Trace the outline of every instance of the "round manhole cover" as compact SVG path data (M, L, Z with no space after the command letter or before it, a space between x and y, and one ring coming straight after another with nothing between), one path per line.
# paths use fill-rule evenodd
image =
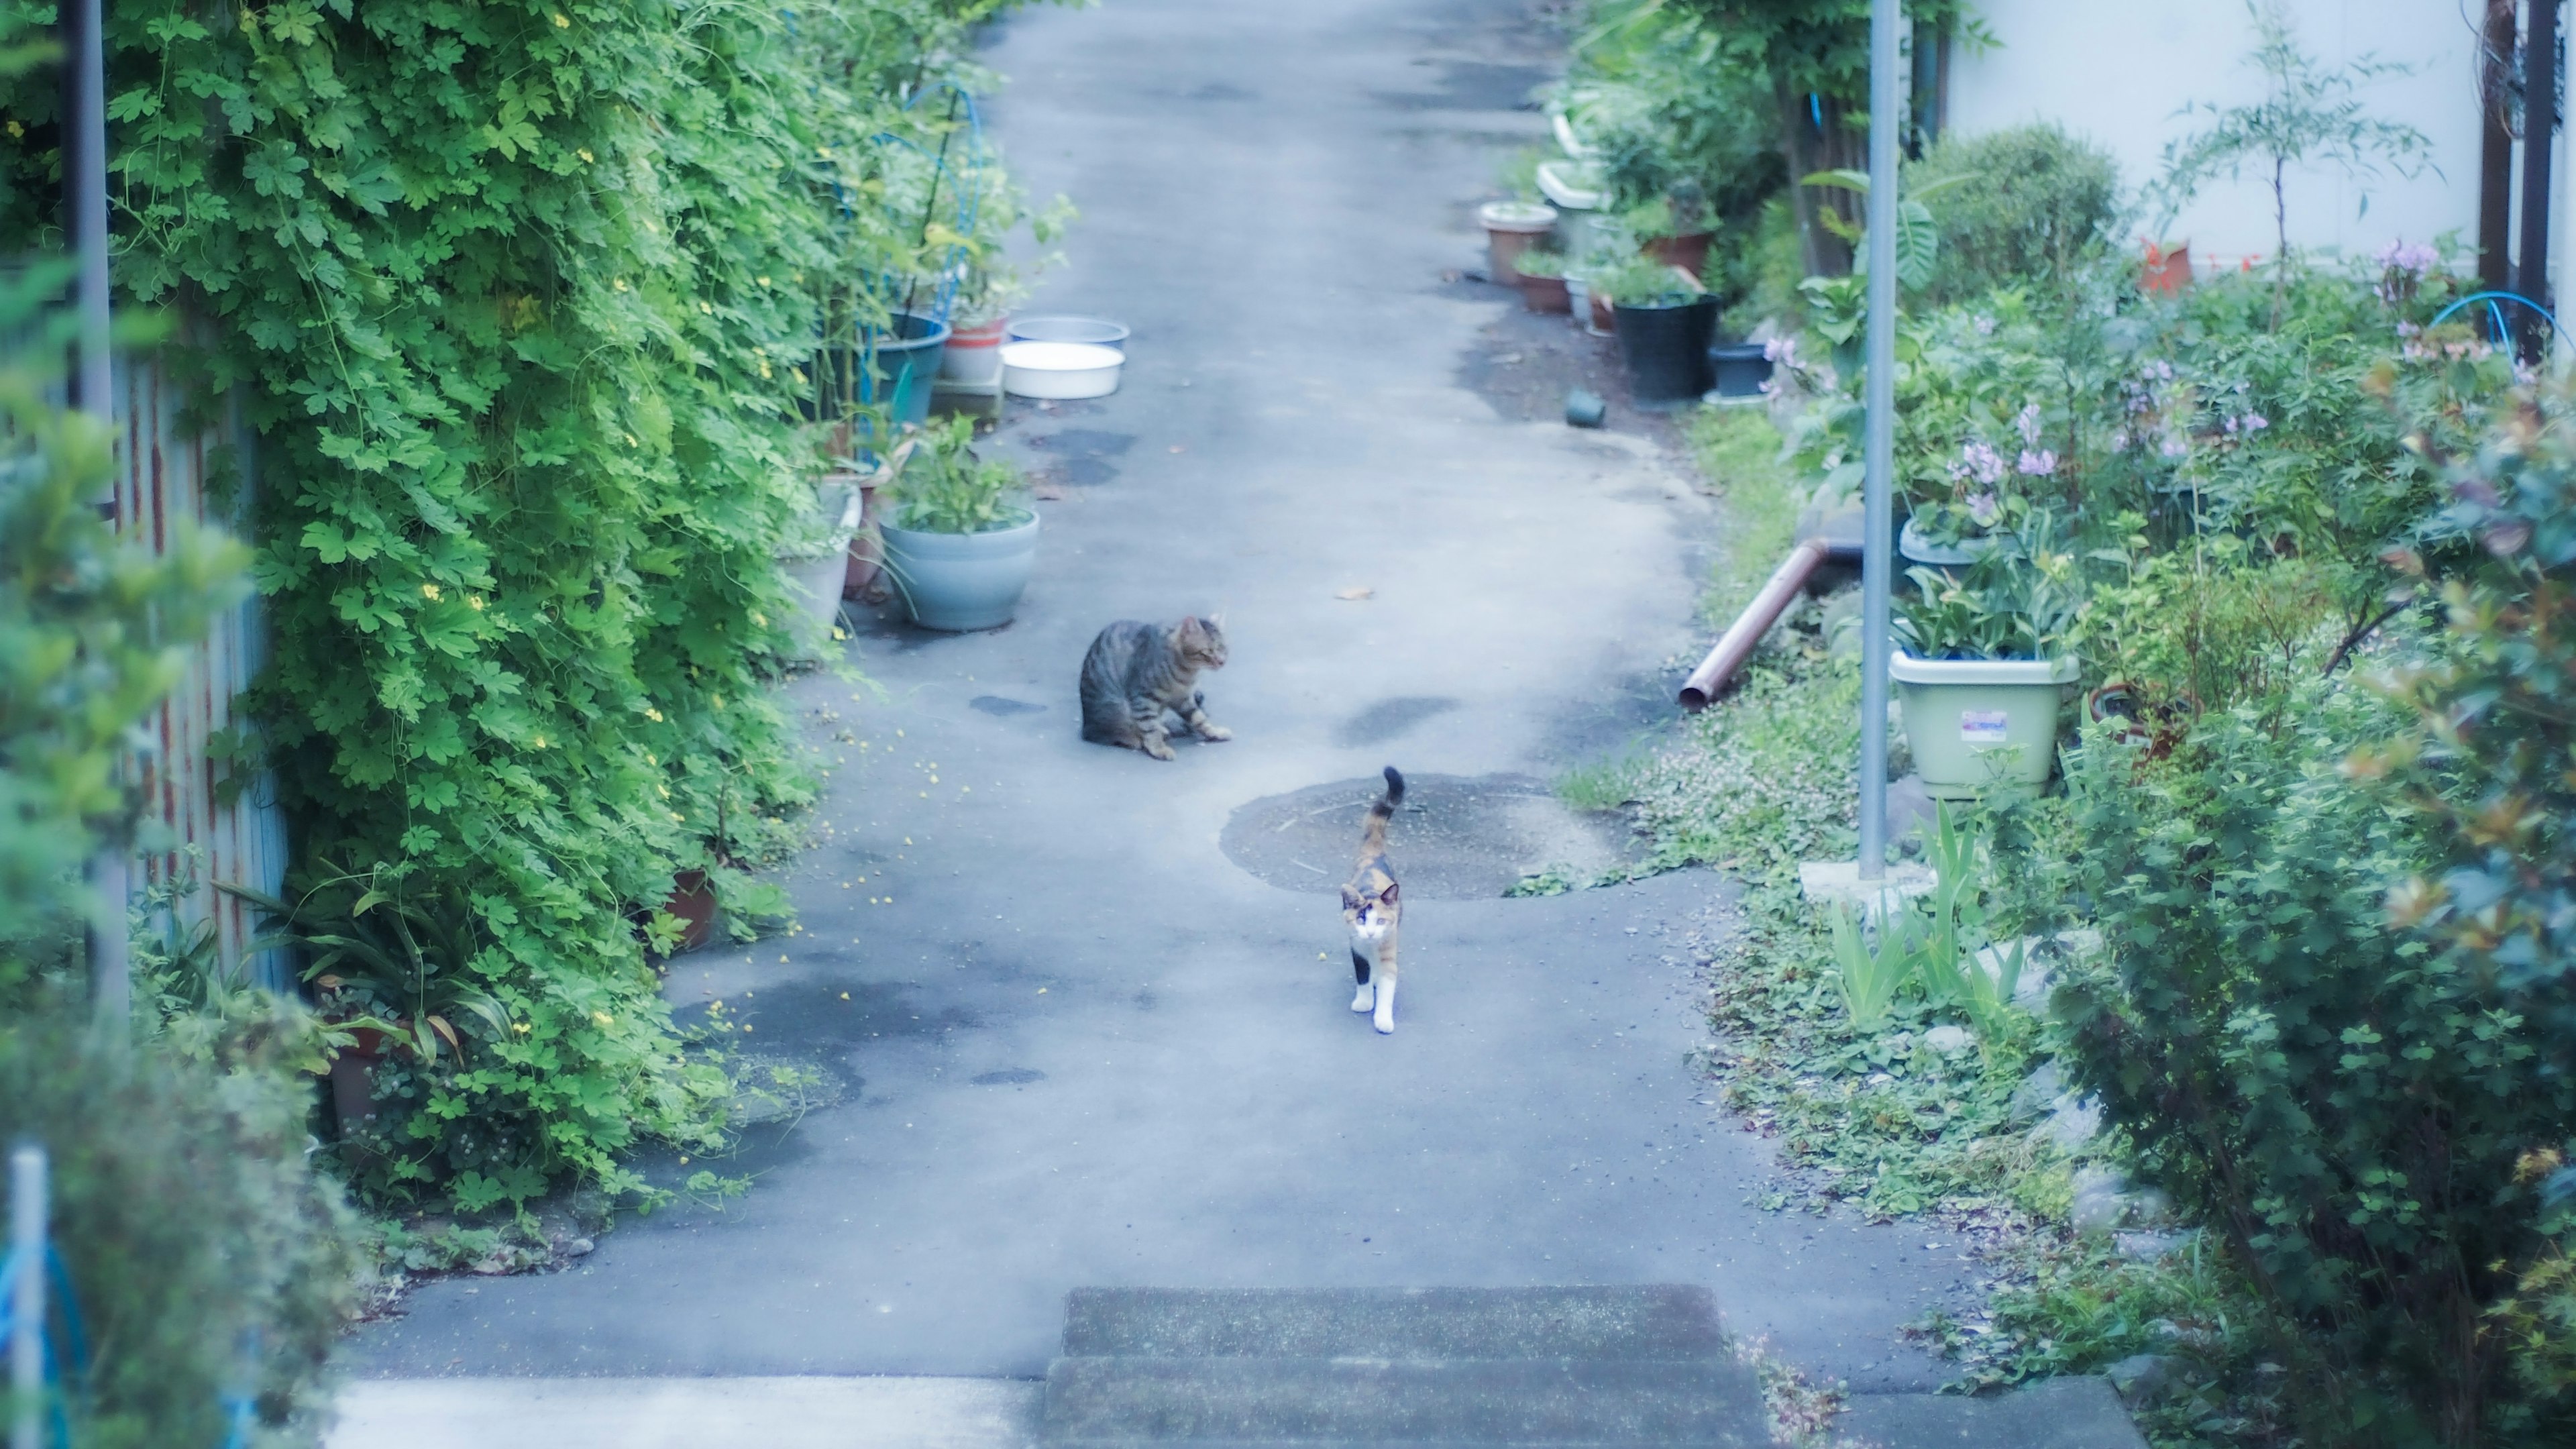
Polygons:
M1408 773L1408 798L1390 827L1388 855L1405 893L1415 897L1459 899L1499 896L1525 876L1553 868L1588 876L1618 863L1624 824L1615 818L1582 816L1562 805L1545 783L1520 774L1471 777ZM1335 782L1250 802L1234 811L1220 838L1223 851L1236 865L1269 884L1293 890L1334 894L1352 871L1366 810L1384 788L1380 777Z

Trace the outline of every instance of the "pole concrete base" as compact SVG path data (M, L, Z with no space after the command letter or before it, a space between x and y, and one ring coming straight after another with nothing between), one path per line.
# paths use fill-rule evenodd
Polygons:
M1809 902L1820 905L1842 905L1859 909L1867 921L1877 921L1890 906L1930 893L1936 885L1936 874L1928 867L1908 862L1890 862L1881 881L1862 881L1857 861L1802 861L1799 870L1802 894Z

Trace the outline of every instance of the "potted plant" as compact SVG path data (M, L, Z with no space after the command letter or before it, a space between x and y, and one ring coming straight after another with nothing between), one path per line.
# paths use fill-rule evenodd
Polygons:
M926 628L958 632L994 628L1010 622L1031 575L1040 523L1037 513L1017 497L1024 481L1010 464L980 460L971 449L973 420L961 416L928 431L892 484L892 502L881 528L886 564L914 622Z
M230 884L220 887L256 907L273 929L250 947L253 951L293 945L305 955L302 975L324 1020L354 1033L353 1043L336 1051L329 1072L335 1114L345 1137L379 1110L378 1068L399 1058L424 1071L463 1057L469 1039L499 1040L510 1034L510 1017L501 1002L473 978L474 960L486 944L472 905L455 893L426 893L414 887L401 867L379 865L365 871L334 871L293 903Z
M1544 203L1507 200L1487 203L1480 208L1479 218L1488 235L1489 278L1497 284L1516 287L1523 274L1517 269L1516 259L1526 251L1544 246L1556 227L1556 209Z
M1708 356L1718 317L1718 299L1702 290L1696 278L1675 268L1634 256L1596 273L1591 279L1591 295L1609 298L1633 400L1644 403L1695 401L1713 385Z
M2036 790L2047 781L2055 763L2058 709L2066 687L2076 678L2077 661L2061 649L2077 609L2071 559L2048 550L2049 519L2037 513L2012 547L1991 546L1957 575L1924 565L1907 571L1914 587L1893 623L1903 647L1890 662L1890 676L1898 686L1907 741L1928 794L1937 799L1971 799L1989 786Z
M1620 218L1626 231L1638 239L1643 255L1657 264L1678 268L1696 278L1703 275L1712 235L1706 224L1704 208L1699 204L1696 184L1682 182L1674 195L1658 196L1624 212Z
M1537 313L1565 314L1571 310L1571 298L1567 278L1567 263L1560 254L1544 247L1520 252L1514 263L1519 278L1518 285L1526 310Z
M864 505L860 474L837 470L816 481L810 502L790 524L774 556L793 612L781 622L788 641L785 656L802 661L820 660L829 653L849 571L852 545L861 525Z

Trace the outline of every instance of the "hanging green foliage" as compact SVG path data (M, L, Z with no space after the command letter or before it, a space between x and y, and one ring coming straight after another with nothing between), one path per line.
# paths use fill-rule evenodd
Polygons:
M124 295L181 309L195 322L181 364L207 397L236 396L258 434L255 576L273 611L274 657L255 698L306 860L399 873L466 914L480 947L466 967L507 1013L447 1064L407 1063L398 1119L372 1173L377 1190L443 1193L469 1207L526 1199L568 1171L633 1191L617 1156L642 1134L701 1141L717 1126L722 1075L685 1062L634 922L669 895L675 868L760 858L809 791L769 691L785 608L772 545L810 498L817 449L800 418L819 292L836 281L914 271L862 151L879 132L931 129L900 110L907 90L945 75L962 28L993 5L856 0L785 10L712 0L293 1L257 6L130 0L109 15L111 154ZM46 239L56 161L53 76L40 72L0 92L7 161L0 224L21 247ZM49 20L52 6L13 0L0 13L16 29Z

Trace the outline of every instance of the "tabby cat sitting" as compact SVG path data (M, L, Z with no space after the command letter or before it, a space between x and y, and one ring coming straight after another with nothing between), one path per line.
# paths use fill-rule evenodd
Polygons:
M1166 716L1177 714L1188 730L1213 743L1230 739L1232 732L1211 722L1204 711L1204 695L1193 686L1201 670L1221 668L1227 661L1227 646L1218 621L1191 616L1168 628L1125 619L1106 626L1092 642L1081 667L1079 683L1083 740L1135 749L1161 760L1174 759Z

